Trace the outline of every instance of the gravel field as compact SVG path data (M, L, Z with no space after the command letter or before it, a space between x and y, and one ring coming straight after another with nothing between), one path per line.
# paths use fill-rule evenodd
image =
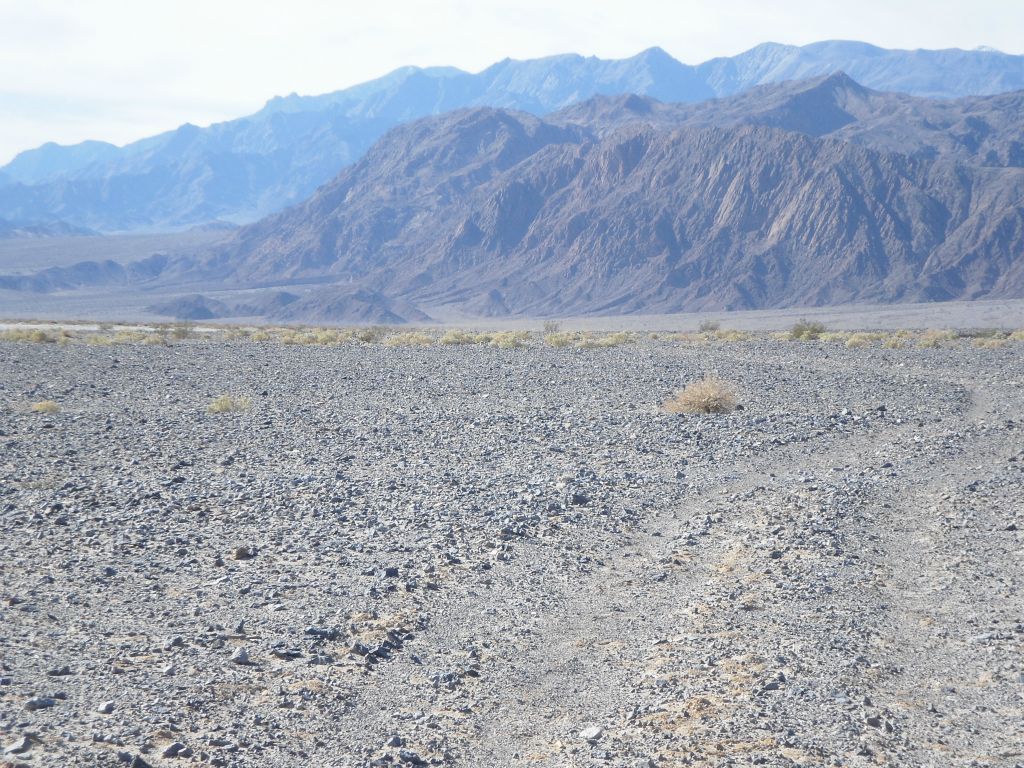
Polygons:
M0 752L15 766L622 766L1023 766L1024 749L1024 341L984 350L962 340L930 349L756 340L697 344L641 338L607 349L465 346L299 345L206 339L104 346L0 342ZM719 415L675 415L660 408L671 392L710 371L735 384L742 409ZM250 400L239 410L211 414L209 404L225 393ZM55 401L57 413L32 411L41 401Z

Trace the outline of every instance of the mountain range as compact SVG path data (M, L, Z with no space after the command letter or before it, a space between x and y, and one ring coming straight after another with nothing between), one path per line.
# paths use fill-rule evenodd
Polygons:
M568 55L525 61L503 60L475 75L449 67L402 68L379 79L327 95L277 97L251 116L202 128L190 125L121 147L93 140L72 146L45 145L22 153L0 171L0 218L33 224L63 222L69 226L106 232L181 229L215 220L246 223L303 201L346 166L357 161L386 131L411 120L469 107L498 107L542 116L598 95L635 94L673 103L690 103L731 96L760 85L819 76L841 70L869 88L934 98L995 94L1024 88L1024 57L987 50L888 50L857 42L833 41L799 47L767 43L733 57L714 59L696 66L684 65L656 47L623 61ZM891 123L898 130L898 116Z
M0 282L0 287L52 290L110 281L142 286L197 285L253 292L244 308L199 295L161 310L172 315L189 308L206 316L258 315L276 319L395 321L451 316L612 314L1024 296L1024 92L939 100L876 91L838 74L759 87L731 97L694 104L667 104L641 95L599 96L545 116L491 107L464 108L397 126L305 202L237 230L221 243L189 255L155 258L126 267L90 264Z

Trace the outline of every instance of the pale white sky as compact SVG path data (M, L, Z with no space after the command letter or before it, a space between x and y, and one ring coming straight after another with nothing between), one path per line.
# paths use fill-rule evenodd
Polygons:
M566 52L620 59L657 44L685 63L695 64L715 56L735 54L764 41L803 44L824 39L858 39L886 47L928 48L992 46L1011 53L1024 53L1024 2L1020 0L751 0L519 0L510 3L482 0L51 0L0 0L0 165L19 151L51 140L67 144L94 137L120 144L189 122L203 125L252 113L273 95L324 93L373 78L400 66L448 64L475 71L505 57L528 58Z

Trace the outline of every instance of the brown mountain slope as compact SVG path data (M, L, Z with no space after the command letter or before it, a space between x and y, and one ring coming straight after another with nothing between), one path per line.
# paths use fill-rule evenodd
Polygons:
M815 138L789 130L737 123L720 127L671 127L675 118L628 120L602 134L607 118L541 120L519 113L482 109L454 113L399 128L305 204L244 230L204 265L204 272L241 282L328 277L413 303L429 313L432 307L449 306L480 314L550 314L664 311L1024 295L1022 215L1024 172L1018 168L983 168L956 160L959 152L938 152L938 159L879 151L849 140ZM625 106L643 111L645 101ZM651 112L672 112L652 104Z

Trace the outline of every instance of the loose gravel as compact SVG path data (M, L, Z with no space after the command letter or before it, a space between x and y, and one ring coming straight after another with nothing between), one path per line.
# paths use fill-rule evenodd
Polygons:
M860 349L765 339L698 346L647 340L608 349L451 347L299 346L204 340L157 345L0 344L0 752L14 766L630 766L1024 766L1024 343L997 349ZM719 415L676 415L659 407L675 390L709 372L735 384L742 409ZM210 414L209 404L223 394L250 400L245 408ZM56 414L31 411L43 399L60 404Z

